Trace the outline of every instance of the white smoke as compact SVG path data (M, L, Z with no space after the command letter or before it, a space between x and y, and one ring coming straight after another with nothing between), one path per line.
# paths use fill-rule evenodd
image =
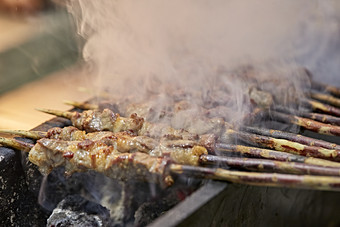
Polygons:
M161 91L170 86L179 87L188 91L199 91L203 94L210 92L220 83L218 72L233 69L243 64L262 65L275 64L302 65L314 70L322 71L322 63L325 56L338 41L340 30L335 1L299 0L291 1L269 0L254 1L238 0L174 0L170 1L162 0L145 0L141 1L123 0L69 0L69 8L76 20L79 33L87 40L83 52L84 58L92 68L92 72L98 76L95 82L96 88L109 89L112 94L143 96L151 90L156 91ZM242 105L245 86L243 81L222 81L234 94L240 109ZM289 80L293 80L295 76L291 76L287 73L271 74L274 79L283 77ZM300 86L302 81L298 80L294 85Z

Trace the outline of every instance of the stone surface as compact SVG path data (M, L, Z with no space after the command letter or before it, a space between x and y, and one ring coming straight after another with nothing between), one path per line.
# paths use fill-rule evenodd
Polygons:
M46 223L47 213L37 204L37 197L28 191L26 183L25 184L24 174L20 164L20 152L8 148L0 147L0 215L0 226L39 226Z

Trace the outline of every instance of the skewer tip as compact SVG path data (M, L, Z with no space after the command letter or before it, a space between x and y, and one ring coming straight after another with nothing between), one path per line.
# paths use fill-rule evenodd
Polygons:
M33 139L40 139L46 136L47 134L46 132L40 131L32 131L20 130L16 130L0 129L0 133L15 135L21 136Z
M10 138L0 137L0 144L6 147L10 147L15 149L20 150L27 152L31 151L30 150L34 145L13 139Z
M41 108L34 108L38 111L43 112L45 113L54 115L59 117L63 117L69 119L72 117L73 113L68 111L62 111L49 109Z
M77 108L84 109L97 109L98 107L97 105L88 103L77 102L77 101L64 100L63 102L64 104L72 106Z

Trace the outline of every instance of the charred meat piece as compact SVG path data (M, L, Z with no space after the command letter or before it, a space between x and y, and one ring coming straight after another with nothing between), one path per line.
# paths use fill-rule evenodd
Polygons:
M140 180L161 182L163 184L168 185L172 185L172 179L169 175L165 173L165 168L169 160L164 158L152 157L146 154L138 152L132 153L120 153L112 146L108 146L105 142L99 141L83 140L85 141L63 141L43 138L37 141L36 145L29 151L29 160L36 165L37 165L42 173L47 174L52 171L53 168L60 166L65 166L66 174L71 174L74 172L79 172L93 170L102 173L107 176L116 179L125 180L136 179Z

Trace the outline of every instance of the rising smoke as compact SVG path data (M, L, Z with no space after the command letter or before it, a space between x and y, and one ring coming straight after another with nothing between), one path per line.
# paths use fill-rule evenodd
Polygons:
M87 40L83 50L83 56L91 70L91 74L96 74L95 90L105 89L114 95L133 96L135 100L149 98L150 93L161 93L171 87L179 88L193 94L200 93L199 97L206 97L222 84L232 96L233 106L238 112L245 110L250 103L243 98L251 85L239 77L229 76L231 70L250 65L256 66L261 72L270 70L270 73L258 73L257 82L261 88L263 81L274 80L277 86L282 81L284 85L275 87L277 94L287 95L287 86L293 86L293 91L299 91L301 87L309 85L306 76L291 72L299 65L306 66L317 73L325 72L322 66L330 66L329 60L325 65L325 56L335 46L339 44L336 38L340 35L335 1L320 1L300 0L294 1L264 0L260 1L220 0L213 1L203 0L146 0L142 1L120 0L70 0L68 6L76 21L79 34ZM337 56L332 62L333 70L340 66L334 63L340 58ZM162 96L158 102L162 103L168 99ZM190 102L200 102L191 99Z

